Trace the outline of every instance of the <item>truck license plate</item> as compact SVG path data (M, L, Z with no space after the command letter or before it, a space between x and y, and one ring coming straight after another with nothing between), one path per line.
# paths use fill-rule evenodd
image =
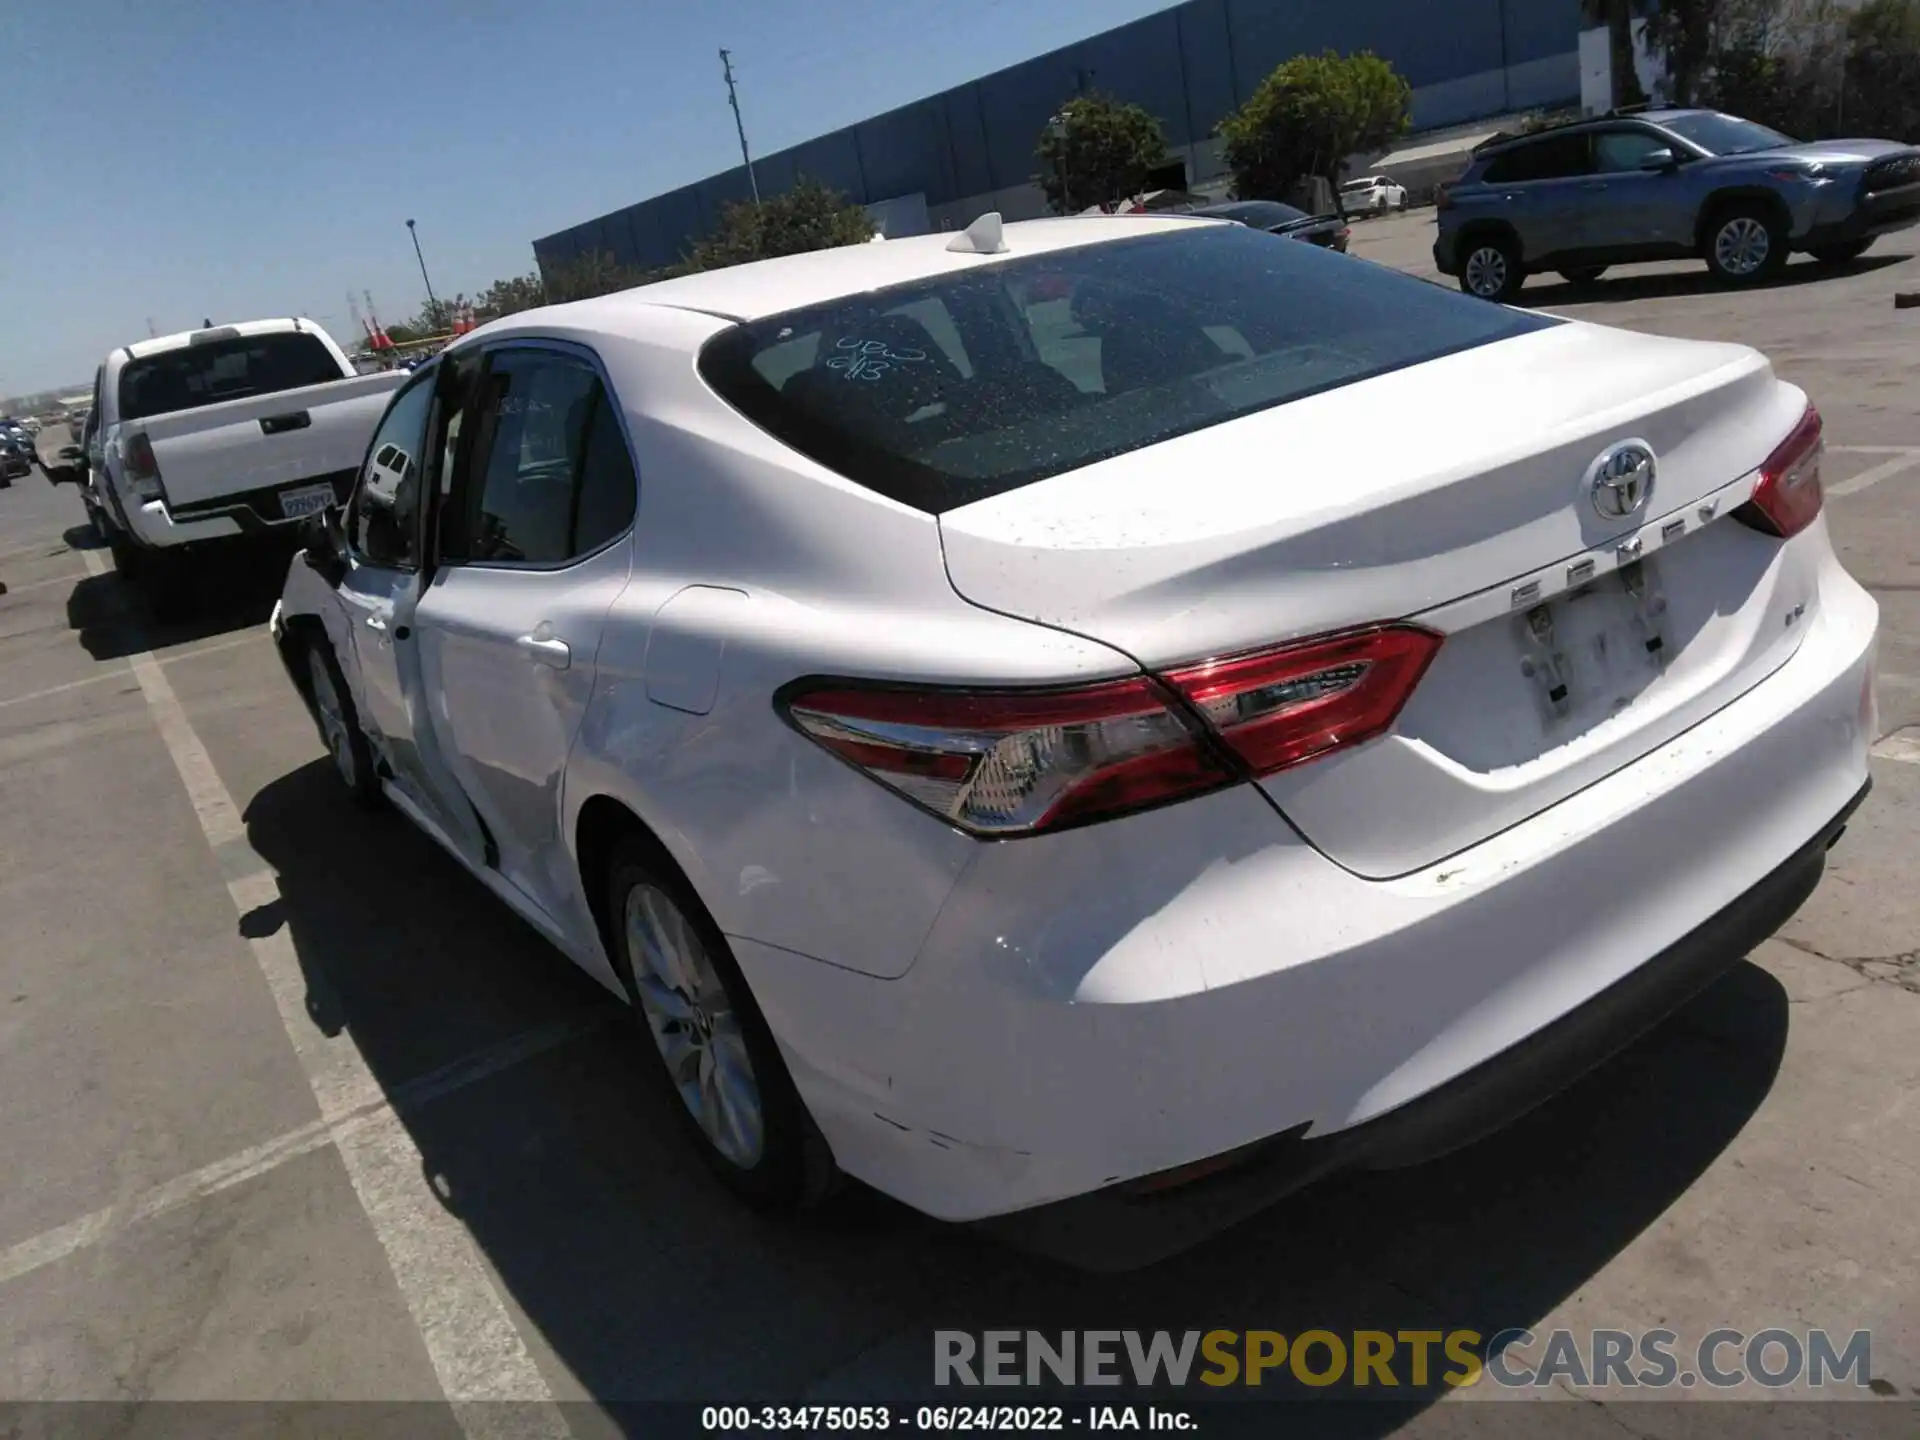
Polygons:
M336 502L332 484L318 484L292 488L281 492L279 499L283 516L290 519L322 512Z

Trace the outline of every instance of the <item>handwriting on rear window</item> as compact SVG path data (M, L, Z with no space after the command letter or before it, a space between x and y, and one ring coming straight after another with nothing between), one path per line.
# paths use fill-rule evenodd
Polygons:
M924 362L927 357L923 350L891 347L882 341L845 337L836 342L836 351L840 352L826 362L826 367L841 374L844 379L851 381L877 381L897 367L914 362Z

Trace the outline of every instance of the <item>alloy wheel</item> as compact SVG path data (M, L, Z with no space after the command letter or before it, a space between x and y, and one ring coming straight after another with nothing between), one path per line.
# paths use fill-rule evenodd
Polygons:
M347 720L326 659L317 648L308 648L310 678L315 706L324 740L343 779L350 789L357 785L357 767Z
M1507 284L1509 268L1506 254L1496 246L1483 246L1473 251L1467 259L1465 273L1468 287L1477 297L1492 298L1502 293Z
M675 1088L704 1135L727 1160L744 1170L758 1163L765 1145L765 1122L761 1095L738 1014L696 929L666 892L644 881L630 889L625 905L624 925L636 990L648 1027Z
M1728 220L1715 235L1714 249L1716 264L1727 274L1738 277L1752 276L1765 265L1771 252L1771 238L1765 225L1753 216L1739 215Z

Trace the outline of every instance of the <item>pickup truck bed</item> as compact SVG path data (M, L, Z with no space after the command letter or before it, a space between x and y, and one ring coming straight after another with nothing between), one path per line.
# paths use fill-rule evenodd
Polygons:
M327 482L341 498L362 458L367 440L392 394L409 378L405 371L360 376L180 411L128 423L127 434L144 433L151 445L171 512L177 519L251 507L262 521L275 522L289 517L276 502L284 491Z

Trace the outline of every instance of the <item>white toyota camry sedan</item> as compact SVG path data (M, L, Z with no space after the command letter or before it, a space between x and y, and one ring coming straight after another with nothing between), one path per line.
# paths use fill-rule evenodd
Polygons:
M1646 336L1487 304L1389 270L1222 222L1142 217L998 223L746 265L496 320L458 341L395 395L351 501L292 565L273 634L348 788L402 812L630 1007L692 1141L739 1194L771 1209L809 1203L844 1172L940 1218L1162 1213L1230 1193L1251 1205L1337 1166L1402 1164L1458 1146L1547 1097L1680 1004L1795 910L1867 783L1877 608L1837 562L1822 512L1820 416L1751 349ZM1353 457L1352 437L1384 425L1422 441Z

